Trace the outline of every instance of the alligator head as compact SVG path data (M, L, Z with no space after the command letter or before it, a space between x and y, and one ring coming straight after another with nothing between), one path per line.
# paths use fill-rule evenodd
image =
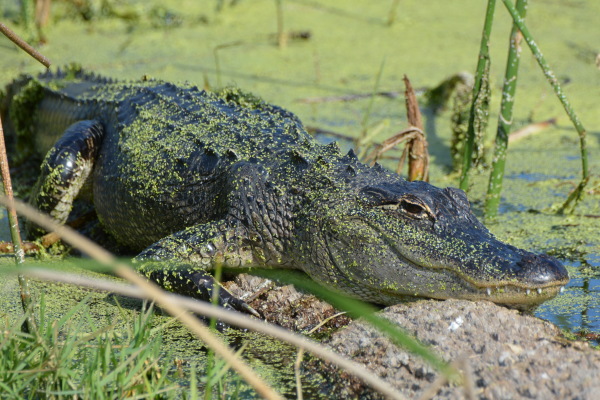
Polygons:
M327 268L304 268L309 275L364 300L385 304L393 304L408 296L437 298L485 299L515 308L529 309L555 296L569 280L567 271L557 260L546 255L537 255L502 242L495 238L473 214L464 191L452 188L441 189L424 182L408 182L393 174L386 174L385 179L362 180L354 198L330 199L320 204L320 209L327 217L308 228L313 237L319 236L317 248L312 251L312 265L327 265Z

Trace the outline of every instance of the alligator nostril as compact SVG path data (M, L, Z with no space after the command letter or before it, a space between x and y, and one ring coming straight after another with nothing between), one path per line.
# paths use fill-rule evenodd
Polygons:
M525 253L517 264L521 270L517 274L522 276L526 282L539 285L563 282L569 279L567 270L557 259L543 254L538 255L531 253Z

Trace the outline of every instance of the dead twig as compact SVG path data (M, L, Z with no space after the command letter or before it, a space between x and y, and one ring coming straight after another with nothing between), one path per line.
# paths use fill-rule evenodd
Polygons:
M24 262L24 251L21 238L16 210L14 203L13 192L7 155L1 118L0 119L0 171L4 188L4 193L7 199L5 207L7 211L13 251L15 255L15 260L17 267L21 266ZM18 280L20 289L21 303L24 311L26 312L30 309L32 302L28 281L22 274L18 274ZM33 316L30 313L26 318L22 328L24 332L34 332L36 327L36 323Z
M411 126L416 128L421 131L421 135L416 136L407 142L408 164L408 181L421 180L428 181L429 158L428 145L425 137L422 119L415 93L409 80L405 74L404 81L406 88L405 93L405 97L408 121Z
M14 204L12 187L4 138L4 132L2 126L2 122L0 119L0 164L5 195L7 199L6 206L10 226L11 236L17 267L24 262L24 254L17 216ZM4 24L0 23L0 31L18 46L49 69L50 61L22 39ZM32 300L27 279L19 273L18 278L22 306L25 312L31 307ZM36 326L33 316L29 315L26 319L23 328L24 331L33 332Z
M366 161L372 164L378 161L382 156L386 152L392 149L397 145L405 141L413 140L419 135L423 135L423 133L419 128L411 127L407 129L397 133L391 137L387 139L376 147L366 159ZM403 152L403 155L400 160L399 167L400 171L402 169L402 165L404 161L405 156Z
M50 68L51 63L48 59L36 50L26 42L18 36L9 28L4 24L0 22L0 32L1 32L14 43L47 68Z
M382 144L377 146L367 158L367 162L374 163L381 158L383 154L402 142L406 142L406 144L396 170L399 175L402 171L404 163L408 157L408 181L421 180L428 181L429 156L427 147L428 147L423 127L422 119L415 93L408 78L404 75L404 80L406 87L405 97L407 113L407 117L410 127L385 140Z
M37 243L31 242L26 241L22 243L21 248L24 254L34 254L40 251L40 247ZM0 241L0 253L9 254L15 252L14 246L12 242Z

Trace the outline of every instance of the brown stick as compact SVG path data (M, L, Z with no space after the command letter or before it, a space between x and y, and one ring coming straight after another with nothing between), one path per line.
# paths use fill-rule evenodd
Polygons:
M4 24L0 22L0 32L1 32L18 46L42 64L47 68L50 68L51 63L48 59L19 37L10 29Z
M429 156L427 146L427 142L424 135L417 135L407 143L409 160L408 161L409 168L408 175L408 180L412 181L417 180L421 180L428 181L428 172ZM405 95L408 123L423 133L423 124L421 115L415 93L409 80L405 74L404 81L406 87Z
M422 131L414 127L411 127L407 129L398 133L387 139L382 143L377 146L366 159L365 161L373 164L381 158L384 153L390 150L400 143L404 141L408 142L414 139L418 134L423 135ZM402 170L402 164L399 169Z
M38 29L42 28L47 25L50 16L51 0L36 0L35 11L35 18Z
M14 204L13 192L8 162L4 137L1 118L0 121L0 172L2 179L4 190L7 200L6 206L10 228L12 242L15 255L15 260L18 267L24 263L24 251L22 247L22 243L16 211ZM31 306L32 301L28 281L22 274L18 274L18 278L20 289L20 293L23 310L27 313ZM36 325L33 315L29 314L26 318L23 330L30 333L35 331Z
M15 255L20 259L17 263L22 263L23 254L19 251L21 247L21 240L18 222L17 215L13 202L13 192L9 169L8 160L6 156L6 150L1 118L0 120L0 172L2 179L5 194L8 200L7 211L10 225L11 234L17 254Z
M415 127L418 129L423 130L423 124L421 115L415 93L410 81L405 74L403 79L405 84L405 98L407 114L407 118L410 125Z

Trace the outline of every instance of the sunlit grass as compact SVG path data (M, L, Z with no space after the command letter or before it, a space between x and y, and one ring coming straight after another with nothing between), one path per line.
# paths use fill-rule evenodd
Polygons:
M113 325L97 327L95 320L90 314L85 299L69 310L58 320L51 320L46 317L46 302L42 295L36 311L32 311L38 323L35 331L25 333L20 330L25 318L3 325L0 346L0 397L18 399L83 398L88 399L159 398L177 398L182 388L174 382L171 357L162 350L161 328L153 329L151 325L153 311L151 307L117 331Z

